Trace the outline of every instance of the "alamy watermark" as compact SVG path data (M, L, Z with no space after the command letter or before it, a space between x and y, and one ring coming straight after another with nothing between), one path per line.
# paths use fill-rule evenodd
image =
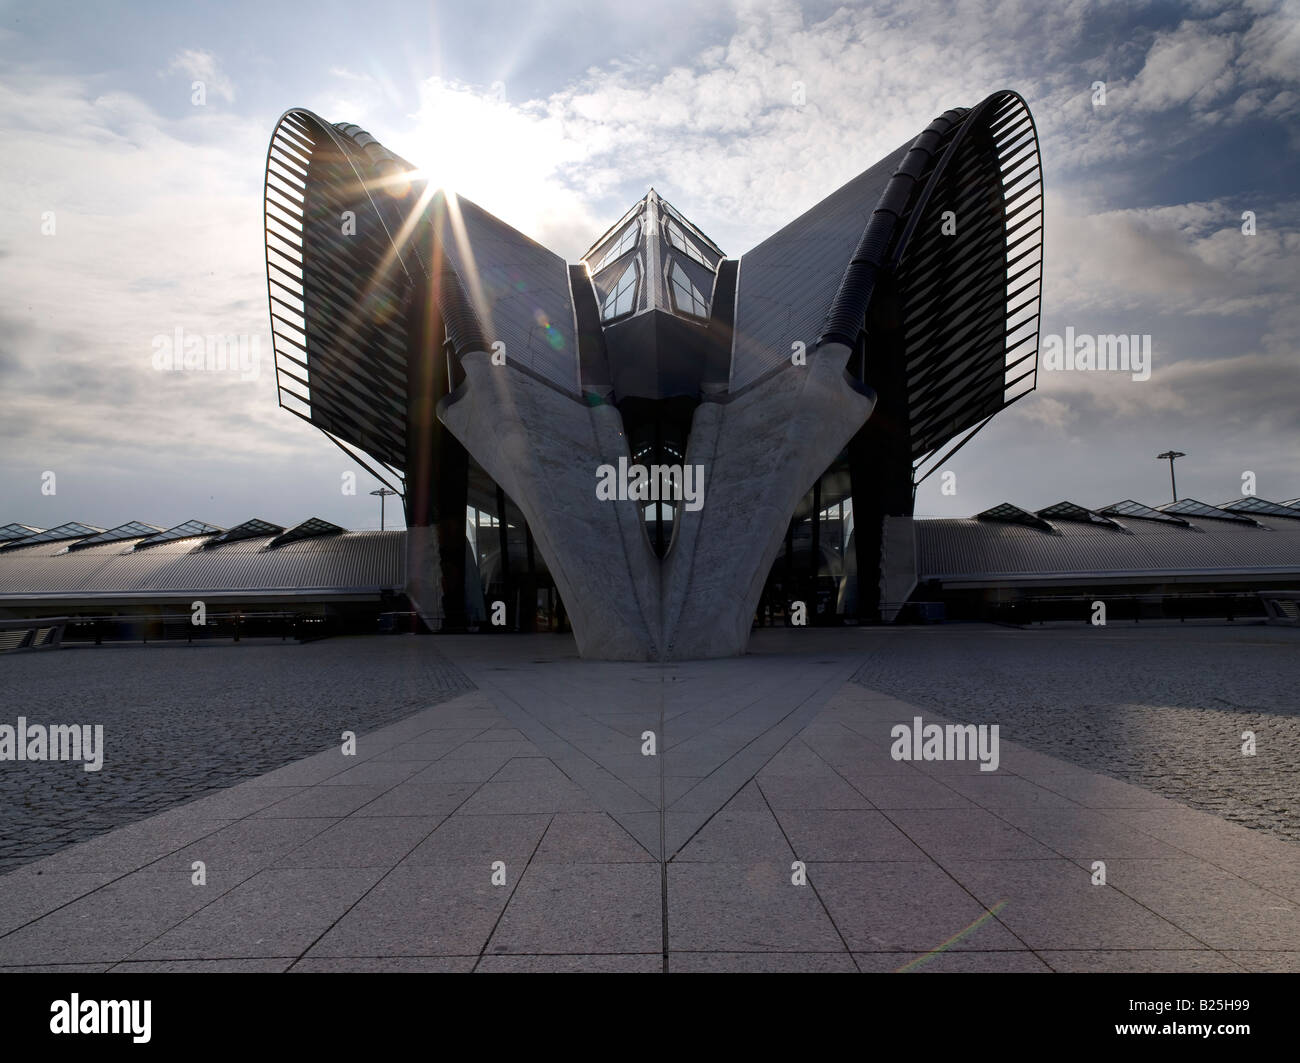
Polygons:
M704 470L702 465L655 465L629 464L627 457L619 457L618 466L603 464L597 468L596 498L603 501L626 500L649 502L683 501L686 511L698 511L704 504Z
M39 724L29 725L25 716L18 716L16 725L0 724L0 761L57 761L80 760L86 772L97 772L102 768L104 752L104 725L53 724L47 727Z
M237 372L243 381L256 380L260 373L260 337L256 334L201 334L189 332L178 326L171 335L159 333L152 338L152 366L157 371L184 371Z
M148 1043L151 1039L151 1000L120 999L116 1000L81 999L78 993L72 993L68 999L56 999L50 1005L51 1017L49 1027L52 1034L92 1034L131 1035L133 1043Z
M1134 381L1146 381L1151 375L1152 338L1149 334L1117 335L1100 335L1076 334L1073 327L1067 327L1064 335L1046 334L1040 340L1040 366L1047 371L1111 371L1130 372Z
M923 724L922 717L916 716L911 724L901 723L891 728L890 735L895 740L891 748L891 758L896 761L956 761L979 760L981 771L996 771L999 764L999 725L951 724Z

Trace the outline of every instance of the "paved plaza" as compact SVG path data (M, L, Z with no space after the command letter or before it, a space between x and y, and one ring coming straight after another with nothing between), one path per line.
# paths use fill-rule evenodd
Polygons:
M354 757L340 750L338 711L303 723L314 685L291 692L302 738L321 751L20 865L0 878L0 969L118 971L1300 971L1300 855L1278 773L1293 771L1297 710L1279 693L1297 678L1295 632L1220 625L1123 633L1102 659L1068 651L1081 632L967 627L758 632L745 659L645 665L578 661L570 640L549 636L358 639L276 648L287 668L332 660L319 677L341 704L349 659L427 674L429 702L359 734ZM998 770L981 772L979 761L893 760L891 729L921 716L926 724L999 724ZM1180 787L1198 770L1228 779L1235 809L1265 810L1249 827L1155 791L1166 774ZM29 654L22 665L27 695L81 683L77 674L125 650ZM243 698L240 648L188 653L224 665L226 695ZM131 650L163 673L189 651ZM1214 670L1218 658L1248 661L1251 679ZM1241 757L1239 731L1258 731L1257 756ZM909 694L897 674L930 662ZM1130 769L1147 773L1142 787L1115 777ZM21 770L54 774L73 765L27 765Z

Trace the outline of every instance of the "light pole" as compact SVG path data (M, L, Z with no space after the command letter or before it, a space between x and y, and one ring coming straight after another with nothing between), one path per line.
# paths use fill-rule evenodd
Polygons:
M385 528L384 512L385 500L387 496L391 496L398 493L394 490L385 487L369 492L373 496L379 496L381 500L381 531Z
M1187 456L1182 452L1170 450L1156 456L1158 460L1168 459L1170 465L1171 487L1174 503L1178 500L1174 470L1174 461L1180 457Z

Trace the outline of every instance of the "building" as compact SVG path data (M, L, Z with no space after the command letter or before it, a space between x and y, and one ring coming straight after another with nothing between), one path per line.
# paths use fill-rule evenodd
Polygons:
M255 517L227 530L195 519L165 530L136 520L107 531L74 521L48 530L16 523L0 527L0 651L36 645L62 631L49 620L64 617L69 640L190 641L238 636L311 637L324 633L407 629L407 531L349 531L314 517L287 529ZM1130 500L1091 510L1066 501L1032 513L1006 502L968 519L919 519L915 521L917 585L902 615L909 620L991 620L1020 624L1054 620L1091 624L1099 601L1106 605L1108 622L1209 617L1256 617L1300 625L1300 498L1277 504L1249 496L1214 507L1189 499L1152 508ZM817 551L812 552L814 524L806 520L774 575L818 592L808 598L810 625L851 621L842 606L852 587L852 511L841 521L832 508L823 514ZM522 527L505 529L488 514L473 510L465 526L470 546L467 571L482 574L465 586L469 612L479 617L505 584L503 558L520 558L517 585L530 578ZM535 610L483 631L564 630L541 557L534 555ZM759 624L787 624L789 611L760 602ZM204 602L206 622L196 627L192 608Z
M319 631L393 629L414 609L431 630L572 631L585 657L663 659L742 653L753 625L951 619L1090 622L1100 601L1114 620L1249 615L1300 624L1300 499L1145 505L1131 499L1091 509L1066 500L1033 513L1008 502L966 519L913 519L914 488L999 411L1035 386L1042 235L1042 187L1033 122L1020 96L1000 91L972 109L948 111L914 139L736 260L652 189L571 265L468 201L424 187L418 171L359 130L295 109L279 120L268 153L265 197L267 278L281 406L306 419L403 497L408 530L351 532L316 517L283 527L257 517L227 529L195 519L170 528L135 520L111 529L74 522L47 529L19 522L0 527L0 651L78 639L196 639L195 603L208 610L203 636L310 636Z
M1020 96L1003 90L971 108L948 111L910 141L736 260L652 189L597 241L578 264L569 264L467 200L426 187L417 170L358 128L294 109L280 118L268 151L265 195L268 287L281 404L313 424L403 496L407 523L406 592L431 627L460 630L480 619L489 603L502 602L512 625L533 614L543 581L567 616L583 656L620 659L720 656L744 652L755 613L801 602L816 615L891 621L917 585L914 487L999 411L1034 388L1044 204L1034 120ZM496 571L485 571L464 526L466 510L486 515L498 538ZM796 566L797 545L806 537L816 560L835 536L842 541L839 573Z

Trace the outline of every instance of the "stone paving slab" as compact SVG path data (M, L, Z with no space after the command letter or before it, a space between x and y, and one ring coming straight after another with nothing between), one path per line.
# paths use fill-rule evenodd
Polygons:
M579 952L584 953L650 953L662 947L660 875L656 864L534 863L526 869L502 918L487 944L486 954Z
M384 872L376 868L275 868L262 871L219 897L134 953L133 959L201 959L214 956L225 958L294 957L301 955L380 879Z
M1047 973L1053 969L1042 957L1030 951L1007 950L986 952L949 950L937 954L893 952L854 953L853 957L860 971L866 973Z
M1300 970L1300 847L1020 745L1003 734L998 772L980 772L978 763L894 762L889 731L897 723L954 721L845 680L856 660L836 643L802 658L774 652L736 661L589 667L559 651L544 668L519 663L517 639L443 639L477 688L359 739L355 758L331 749L24 866L0 879L0 970L707 971L711 970L973 972L1081 970ZM639 755L643 728L664 740L656 757ZM1096 860L1106 862L1106 885L1092 884ZM206 885L193 883L193 862L206 865Z

